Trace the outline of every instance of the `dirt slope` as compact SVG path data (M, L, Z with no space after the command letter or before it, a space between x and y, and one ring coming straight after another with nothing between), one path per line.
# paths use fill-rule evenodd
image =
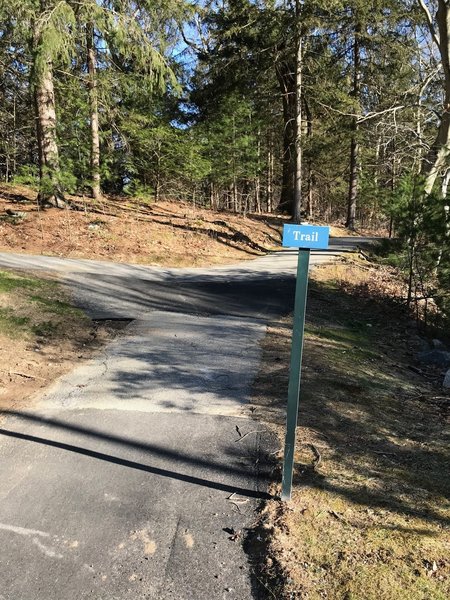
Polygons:
M280 235L283 218L257 215L242 216L229 213L220 213L198 208L183 202L144 203L136 199L122 198L110 198L94 205L91 200L78 197L69 198L79 210L39 209L36 203L36 193L27 187L0 184L0 251L9 251L82 258L103 259L126 262L166 266L202 266L235 262L257 256L280 244Z

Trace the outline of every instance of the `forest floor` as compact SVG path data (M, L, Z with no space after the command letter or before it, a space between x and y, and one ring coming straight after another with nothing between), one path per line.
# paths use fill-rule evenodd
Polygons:
M138 199L109 197L103 202L97 202L77 196L67 196L79 210L39 209L36 202L36 192L29 187L0 183L0 251L6 251L57 256L106 260L170 267L207 266L218 264L227 264L256 257L280 246L282 226L289 219L280 215L255 214L239 215L228 212L217 212L197 207L182 201L145 202ZM332 226L331 235L351 235L344 227ZM364 231L353 234L367 235L372 232Z
M205 266L234 262L258 256L270 249L280 245L283 217L252 215L245 216L228 213L219 213L195 207L184 202L166 202L150 203L130 198L111 198L99 203L77 197L69 197L80 210L64 210L53 208L39 210L36 201L36 192L24 186L0 185L0 251L9 251L79 258L99 259L170 267Z
M450 517L448 465L450 460L448 440L450 394L445 395L441 388L442 374L439 370L417 368L414 357L423 342L398 299L404 292L393 269L347 259L340 263L313 270L309 297L293 496L291 503L269 502L264 511L263 524L257 535L266 539L265 558L259 579L269 589L267 598L320 600L443 600L450 597ZM272 324L263 345L264 360L255 387L255 412L276 425L282 447L284 435L284 418L282 408L286 401L292 318L284 318Z

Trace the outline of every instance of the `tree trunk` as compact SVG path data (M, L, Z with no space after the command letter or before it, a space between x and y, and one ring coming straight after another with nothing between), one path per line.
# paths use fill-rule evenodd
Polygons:
M359 146L357 137L358 133L358 116L355 116L352 123L352 133L350 149L350 167L347 212L346 226L353 231L355 228L356 211L358 190L358 170ZM353 86L352 95L355 100L355 109L356 115L359 113L360 97L360 40L361 26L358 22L355 27L353 54Z
M259 175L256 179L255 184L255 208L254 206L255 211L259 214L261 214L261 186L260 179Z
M154 198L155 202L159 202L160 198L160 173L161 151L161 144L158 144L158 146L156 156L156 167L154 179Z
M273 171L274 167L273 162L272 138L270 136L269 141L269 145L267 159L267 175L266 196L267 212L270 214L273 210Z
M395 144L394 144L392 156L391 175L391 191L392 197L395 192L397 180L396 158L395 151ZM389 238L392 238L394 234L394 217L393 212L390 217L389 224Z
M259 215L261 212L261 179L260 175L261 171L261 132L258 126L257 139L257 171L255 181L255 210Z
M303 52L303 43L300 30L298 31L296 62L295 93L296 108L295 137L295 181L294 200L293 219L295 223L301 223L302 195L302 74ZM300 29L299 3L297 1L297 27Z
M309 156L307 160L307 214L309 219L312 220L314 211L313 188L314 184L313 167L311 156ZM308 141L311 142L313 133L313 118L311 110L308 102L305 97L303 99L304 103L306 119L306 133Z
M12 152L12 172L13 178L16 173L17 167L17 120L16 99L16 95L14 95L13 102L13 129Z
M233 212L237 214L239 212L238 203L238 192L236 179L233 175L232 190L232 196Z
M86 28L87 62L88 74L88 89L90 117L91 139L91 157L90 155L92 197L96 200L101 200L100 177L100 150L99 127L98 99L97 88L96 58L94 40L94 28L92 23L87 23Z
M450 6L446 0L438 0L438 8L436 14L436 20L439 39L438 48L440 53L444 78L444 102L439 129L435 140L424 159L422 163L422 173L425 177L425 181L424 190L427 195L431 194L438 177L443 177L447 169L450 152Z
M355 123L354 128L354 134L351 140L350 159L350 173L349 184L348 199L347 214L346 227L352 230L356 229L355 228L358 185L358 164L359 146L356 138L357 126Z
M295 165L295 118L296 112L295 107L296 103L295 80L292 65L284 62L277 66L276 72L281 92L282 98L284 128L283 133L282 183L279 209L292 215L294 214Z
M217 207L215 201L215 193L213 180L209 182L209 186L210 206L211 210L216 211L217 209Z
M59 153L56 129L56 110L53 77L53 63L48 50L42 46L42 33L37 26L34 35L33 75L34 89L34 97L37 127L36 128L39 152L39 163L40 185L38 200L40 205L52 205L58 207L63 207L67 206L64 200L60 179ZM41 12L43 13L47 8L45 0L41 0Z
M41 163L40 168L41 179L40 183L39 202L42 205L48 204L60 207L66 206L63 197L62 189L60 183L59 152L56 134L56 115L53 80L52 66L52 62L48 59L44 70L36 83L36 104L38 125L38 130Z

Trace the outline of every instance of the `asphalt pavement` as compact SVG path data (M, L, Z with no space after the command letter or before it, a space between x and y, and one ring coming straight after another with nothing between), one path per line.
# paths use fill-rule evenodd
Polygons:
M256 508L267 495L270 469L266 454L275 443L266 424L254 420L249 402L252 383L260 365L260 343L269 320L292 310L295 282L296 252L282 251L232 266L207 269L169 269L102 262L0 253L0 267L57 273L70 288L75 302L96 319L131 319L123 335L108 345L97 358L84 362L45 391L28 412L6 415L0 429L0 600L232 600L248 600L265 596L252 572L252 557L244 551L246 530L256 522ZM312 265L323 263L367 240L344 238L334 240L328 252L312 252Z

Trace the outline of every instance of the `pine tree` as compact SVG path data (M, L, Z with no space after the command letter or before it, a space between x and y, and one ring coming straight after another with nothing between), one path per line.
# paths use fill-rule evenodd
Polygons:
M32 48L32 82L34 94L39 160L40 179L39 200L41 204L49 204L60 207L65 205L61 180L59 150L57 138L57 125L53 70L55 61L62 58L67 58L72 47L71 29L75 27L75 19L71 7L65 2L57 2L53 0L40 0L35 12L31 14L31 20L33 33Z

